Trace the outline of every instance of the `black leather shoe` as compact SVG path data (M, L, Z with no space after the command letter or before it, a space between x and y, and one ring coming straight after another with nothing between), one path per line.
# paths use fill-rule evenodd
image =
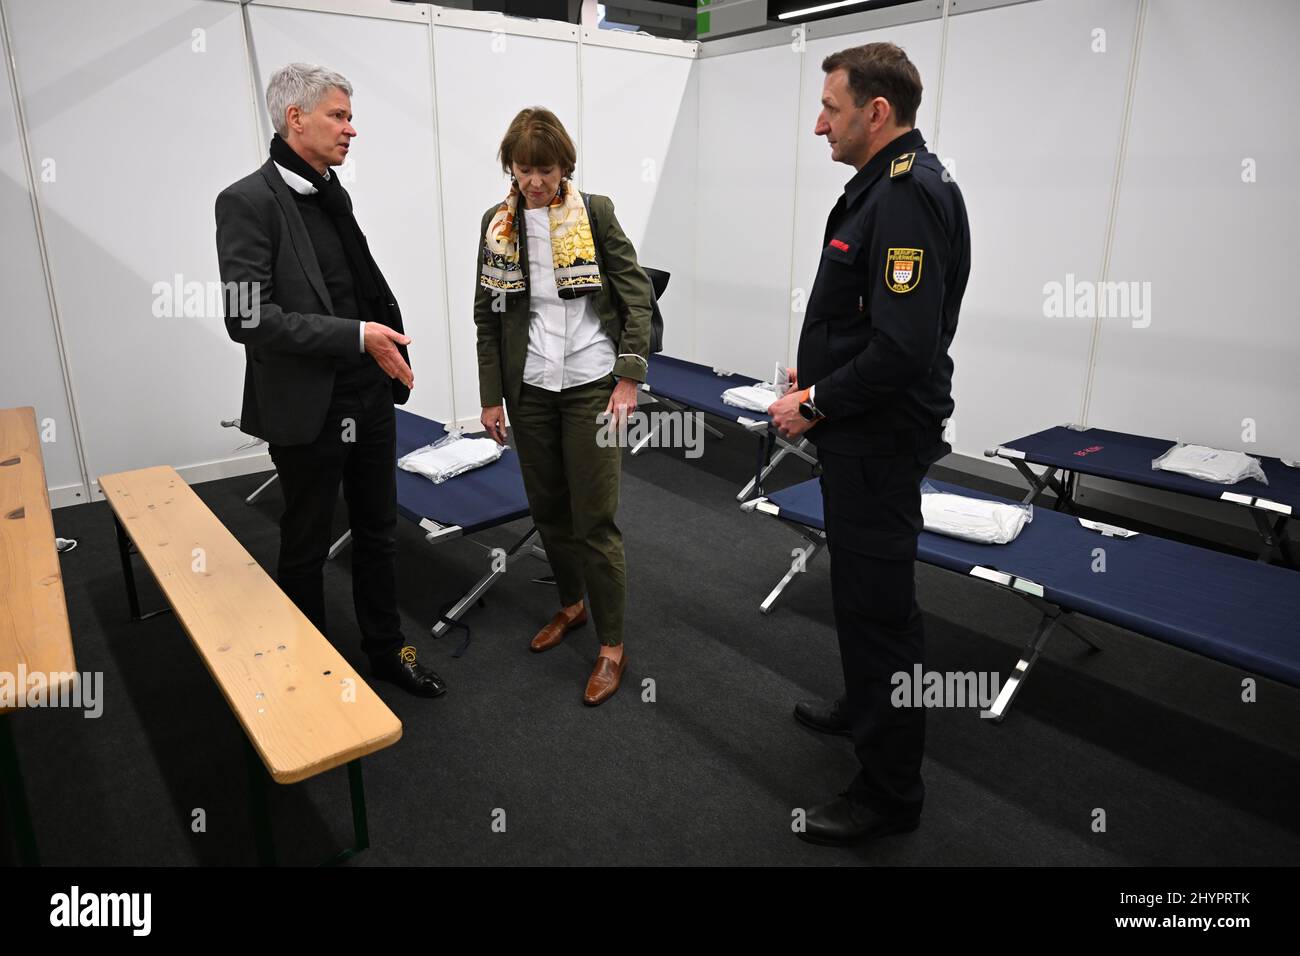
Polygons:
M847 846L877 837L914 831L919 825L920 813L899 817L883 817L861 803L851 799L846 792L832 801L807 811L805 829L797 835L807 842L829 846Z
M819 732L847 737L852 737L849 721L843 713L843 698L830 701L813 700L796 702L794 716L799 722Z
M378 679L388 681L417 696L432 698L440 696L446 692L446 686L442 679L432 670L418 663L416 656L416 649L408 644L395 654L371 658L373 676Z

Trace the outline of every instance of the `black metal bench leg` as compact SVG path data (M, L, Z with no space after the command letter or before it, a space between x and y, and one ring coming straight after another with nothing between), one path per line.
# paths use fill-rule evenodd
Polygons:
M261 866L276 866L276 860L268 798L268 775L260 757L250 741L245 737L246 750L248 761L250 792L250 807L259 862Z
M355 842L354 840L354 851L359 852L368 848L370 844L369 839L367 812L361 763L358 759L348 763L348 770L352 804Z
M40 860L11 728L9 718L0 716L0 788L12 819L15 841L21 864L25 866L40 866Z
M370 847L367 813L361 763L359 758L348 763L348 774L353 815L354 841L352 846L341 851L322 865L334 865L344 862Z
M132 547L130 539L116 514L114 514L114 522L130 612L130 619L134 622L145 620L170 611L171 607L165 607L145 614L141 614L137 588L131 559Z
M130 541L120 520L114 514L114 521L120 558L125 582L130 613L132 621L137 621L141 619L138 595L132 566L130 558Z

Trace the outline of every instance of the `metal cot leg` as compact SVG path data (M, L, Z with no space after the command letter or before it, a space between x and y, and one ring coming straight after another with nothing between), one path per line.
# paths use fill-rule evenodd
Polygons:
M760 605L760 613L765 614L770 613L778 599L797 574L805 570L808 564L825 544L824 537L816 540L805 533L805 537L809 537L809 545L801 551L799 555L795 556L788 571Z
M511 564L520 558L531 555L531 549L527 547L538 533L536 528L530 528L526 534L521 538L507 551L505 566L498 568L494 562L491 570L481 579L455 604L443 615L443 619L434 624L432 628L433 635L439 637L446 633L451 626L447 621L456 622L465 611L469 607L491 588L501 576L505 574Z
M250 494L245 498L246 504L253 504L268 487L278 480L278 473L274 474Z
M1003 720L1014 699L1040 655L1059 616L1059 610L1045 612L1039 623L1034 636L1023 650L1013 673L1003 686L996 700L989 711L981 713L981 717L990 717L999 722Z
M351 535L351 530L349 529L342 534L331 546L327 554L327 560L332 560L350 543Z
M1011 704L1043 650L1055 625L1059 624L1074 636L1086 644L1095 652L1101 649L1075 619L1076 614L1023 594L1019 594L1042 613L1035 635L1025 647L1012 675L1002 687L998 697L989 711L981 713L980 717L990 717L999 722L1003 720Z

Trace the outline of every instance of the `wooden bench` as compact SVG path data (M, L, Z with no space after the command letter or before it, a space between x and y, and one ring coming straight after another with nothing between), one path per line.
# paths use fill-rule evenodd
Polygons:
M0 670L21 694L26 688L18 686L20 672L50 675L49 694L62 694L76 673L66 605L34 408L23 407L0 410ZM19 857L25 865L40 864L8 714L19 709L0 700L0 789L10 810Z
M347 763L349 769L355 833L355 845L335 858L342 859L369 846L360 758L396 743L403 731L399 719L290 600L170 466L161 466L102 476L98 481L113 511L133 620L141 619L131 563L131 544L143 559L251 743L252 808L260 859L267 864L275 862L265 783L267 775L278 784L292 784Z

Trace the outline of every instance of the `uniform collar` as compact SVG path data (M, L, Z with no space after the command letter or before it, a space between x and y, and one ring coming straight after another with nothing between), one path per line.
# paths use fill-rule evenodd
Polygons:
M924 147L925 141L919 130L913 129L902 134L887 144L869 160L845 186L845 198L848 205L854 204L889 164L892 160L905 153L916 151Z

